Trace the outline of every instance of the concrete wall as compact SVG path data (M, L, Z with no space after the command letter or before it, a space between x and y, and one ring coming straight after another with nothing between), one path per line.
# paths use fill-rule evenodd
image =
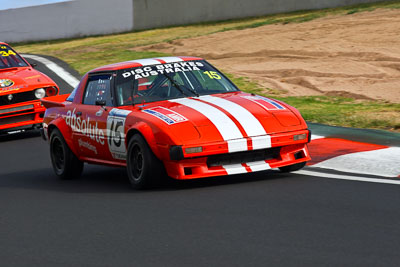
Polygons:
M378 0L134 0L134 29L142 29L153 28L163 26L185 24L200 22L213 21L264 15L268 14L279 13L301 10L318 9L350 5L362 3L380 2Z
M91 35L108 34L132 30L133 26L133 0L79 0L23 8L3 10L0 11L0 41L9 42L16 42L36 40L44 40L75 37Z
M16 42L38 40L44 40L106 34L165 26L248 17L276 13L308 9L316 9L363 3L376 2L380 0L73 0L71 1L24 8L0 10L0 41L9 42Z

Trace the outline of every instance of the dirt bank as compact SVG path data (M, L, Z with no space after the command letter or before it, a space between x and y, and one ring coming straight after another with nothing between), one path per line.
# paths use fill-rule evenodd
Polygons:
M300 24L269 25L251 29L223 32L201 37L174 41L170 43L163 43L139 48L135 50L147 50L165 52L177 55L190 55L204 57L219 68L230 73L248 77L268 88L278 89L286 95L337 95L350 96L361 99L377 99L400 103L400 10L381 10L371 11L349 15L328 17Z

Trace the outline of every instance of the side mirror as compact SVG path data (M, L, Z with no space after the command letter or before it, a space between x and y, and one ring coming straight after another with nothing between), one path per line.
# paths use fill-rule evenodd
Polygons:
M35 63L30 63L30 64L32 68L36 68L37 66L37 64Z
M106 105L106 101L104 100L96 100L95 103L95 105L100 106L105 106Z

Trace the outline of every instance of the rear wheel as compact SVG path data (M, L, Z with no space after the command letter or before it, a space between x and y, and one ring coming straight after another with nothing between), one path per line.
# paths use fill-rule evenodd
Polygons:
M50 141L50 152L52 164L55 173L59 178L64 179L74 179L79 178L83 170L83 162L79 161L79 159L75 156L66 143L62 135L58 129L54 129L51 134Z
M137 189L141 189L150 188L156 186L160 181L164 173L164 167L161 161L155 156L142 136L136 133L130 140L128 145L127 162L127 171L129 180L132 186Z
M279 168L281 172L292 172L302 169L306 164L306 162L303 162L299 163L283 167L281 167Z

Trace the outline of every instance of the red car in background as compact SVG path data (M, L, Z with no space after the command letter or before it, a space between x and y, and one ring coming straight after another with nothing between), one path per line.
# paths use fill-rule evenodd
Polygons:
M296 109L280 101L257 95L241 92L232 82L205 60L193 57L165 57L161 58L145 59L118 63L94 69L85 75L78 86L69 96L63 95L42 99L42 103L47 108L43 123L43 137L50 141L50 151L53 168L57 176L64 179L78 178L83 170L83 162L115 166L126 166L130 182L136 188L145 188L153 185L166 173L171 177L177 179L189 179L254 172L277 168L285 172L294 171L303 167L310 158L307 145L310 139L310 133L304 120Z
M41 104L40 99L47 96L54 96L58 94L59 90L54 81L44 74L36 70L23 58L6 43L0 42L0 134L18 130L41 127L45 110L44 106Z

